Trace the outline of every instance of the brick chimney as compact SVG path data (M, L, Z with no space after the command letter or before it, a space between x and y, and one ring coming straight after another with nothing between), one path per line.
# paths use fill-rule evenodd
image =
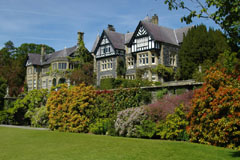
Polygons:
M108 25L108 30L110 31L114 31L115 33L115 29L113 25L109 24Z
M157 14L154 14L151 19L151 22L154 24L158 25L159 21L158 23L158 18Z
M41 50L41 57L40 59L41 65L44 61L45 57L45 47L46 46L42 45Z

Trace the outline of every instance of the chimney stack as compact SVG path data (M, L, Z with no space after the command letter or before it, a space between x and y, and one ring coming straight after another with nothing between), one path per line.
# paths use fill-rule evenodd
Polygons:
M80 32L79 30L78 35L78 47L80 45L80 41L83 41L84 36L84 32Z
M114 31L115 33L115 29L113 25L109 24L108 25L108 30L110 31Z
M151 22L154 24L158 25L158 18L157 14L154 14L154 16L152 16Z
M40 58L41 65L44 61L45 57L45 46L43 44L41 47L41 60Z

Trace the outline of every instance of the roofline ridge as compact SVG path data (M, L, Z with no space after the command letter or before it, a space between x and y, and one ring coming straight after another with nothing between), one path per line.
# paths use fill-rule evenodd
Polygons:
M174 33L177 44L179 44L179 42L177 38L177 36L174 28L173 32L174 30Z
M107 29L104 29L104 31L115 33L119 34L123 34L124 36L124 33L117 32L115 31L111 31Z
M154 24L150 22L141 20L142 21L146 23L150 24L154 26L156 26L160 28L165 28L166 29L173 30L175 29L164 26L156 24Z

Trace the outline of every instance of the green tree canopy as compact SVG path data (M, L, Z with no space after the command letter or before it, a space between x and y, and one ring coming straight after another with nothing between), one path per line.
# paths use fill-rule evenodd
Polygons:
M27 43L23 43L22 45L17 48L17 53L20 54L36 53L39 54L41 53L41 49L43 45L41 44ZM46 54L47 54L55 52L55 50L51 47L47 45L44 45Z
M225 50L229 48L225 37L219 30L213 30L211 27L208 31L206 27L207 26L201 25L191 28L188 32L188 34L184 37L182 45L180 50L179 53L180 71L181 79L191 79L192 77L193 72L197 69L198 69L199 65L204 63L207 60L212 62L213 63L216 61L219 54L224 52Z
M6 80L4 80L1 76L0 79L0 110L4 109L3 108L4 102L4 97L6 93L7 84Z
M239 42L240 36L240 1L238 0L205 0L205 2L202 0L193 0L189 1L185 0L165 0L165 4L169 5L169 10L173 10L174 9L176 10L180 8L189 11L189 14L182 17L180 21L184 21L188 24L191 23L194 17L202 18L211 19L223 29L228 38L229 42L230 45L233 51L239 51L240 47L240 40Z
M27 59L27 54L30 53L35 53L40 54L42 45L30 43L31 44L25 43L23 44L19 47L15 47L13 42L11 41L7 41L9 42L6 42L4 47L0 50L0 74L6 81L7 79L7 84L9 87L9 92L10 96L17 96L22 90L24 84L26 72L26 68L25 66ZM51 47L45 45L46 51L46 53L50 53L56 51Z

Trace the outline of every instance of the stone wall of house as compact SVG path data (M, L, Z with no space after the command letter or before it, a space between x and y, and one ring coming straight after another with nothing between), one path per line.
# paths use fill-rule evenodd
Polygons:
M99 87L101 79L104 78L108 78L106 77L111 78L109 77L114 78L118 77L117 76L117 71L116 73L117 65L117 57L109 57L105 58L97 59L96 62L97 66L96 64L97 70L97 84ZM109 58L113 58L112 59L113 66L111 70L108 70L102 71L101 67L102 67L101 65L102 61L109 59Z
M171 66L170 64L170 60L169 58L171 53L175 53L176 55L176 62L177 60L176 68L179 64L178 59L178 55L179 47L173 45L167 44L163 44L162 46L163 48L163 52L162 50L163 56L163 64L166 66Z

